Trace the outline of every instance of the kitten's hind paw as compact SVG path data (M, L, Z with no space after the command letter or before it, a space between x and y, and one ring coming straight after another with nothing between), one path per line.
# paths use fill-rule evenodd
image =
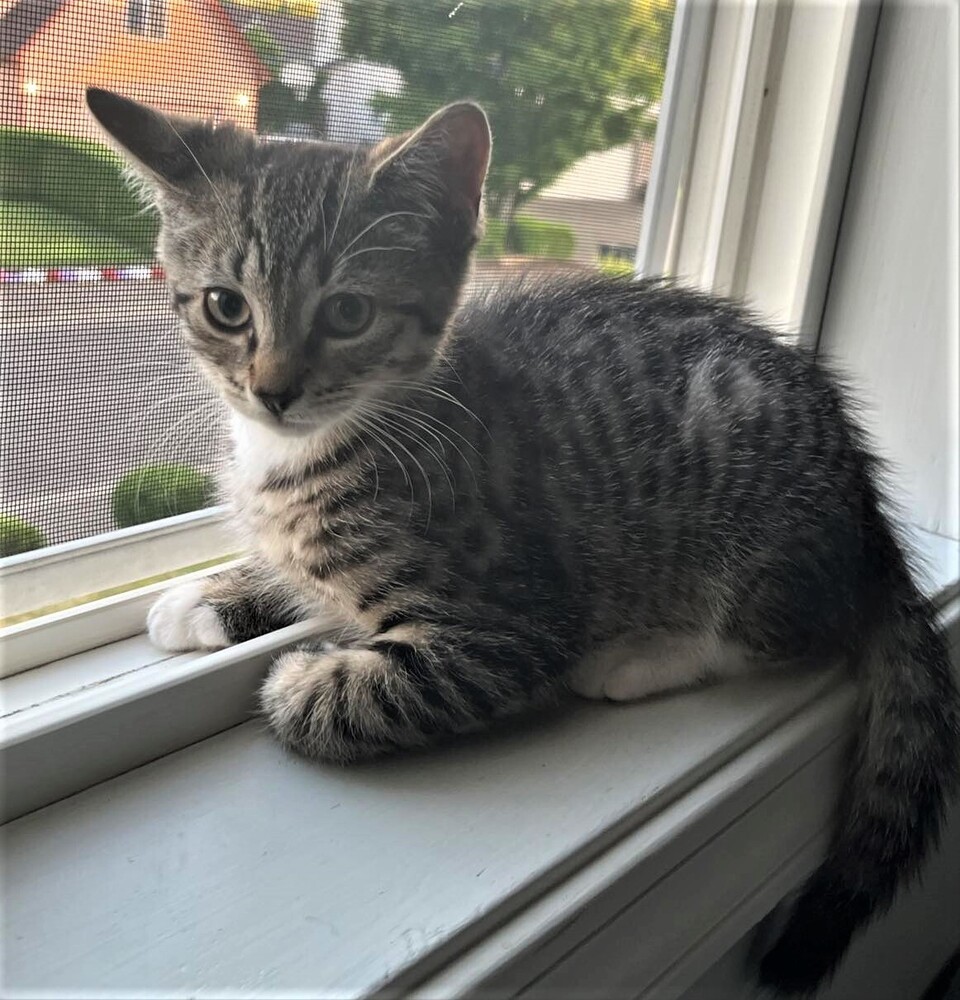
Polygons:
M147 627L151 642L163 651L178 652L201 649L212 650L223 648L231 644L216 611L204 601L202 582L191 582L173 588L162 595L150 609L147 619Z

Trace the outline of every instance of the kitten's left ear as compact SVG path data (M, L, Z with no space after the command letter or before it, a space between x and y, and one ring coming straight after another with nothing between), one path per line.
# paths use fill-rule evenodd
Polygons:
M475 220L478 215L483 186L489 164L492 140L488 119L480 106L471 102L459 102L444 107L429 118L420 128L405 136L388 138L370 151L371 183L395 171L402 171L406 180L427 179L439 184L445 195L459 208L468 208Z
M216 173L218 165L239 152L235 147L246 138L232 128L215 129L210 125L192 119L168 116L148 106L107 90L90 87L86 92L87 105L94 118L137 173L156 186L183 191L195 184L205 182L205 177Z

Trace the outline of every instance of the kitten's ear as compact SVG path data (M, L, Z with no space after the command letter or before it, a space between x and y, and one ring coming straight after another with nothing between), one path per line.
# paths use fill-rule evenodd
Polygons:
M205 170L208 175L216 171L216 163L223 158L225 144L236 140L236 130L219 129L195 120L166 116L148 106L103 89L87 88L86 103L93 116L118 150L133 168L147 180L155 184L182 190L203 179Z
M471 102L459 102L447 106L433 114L420 128L406 135L387 139L370 151L372 182L395 171L401 171L406 180L427 179L439 184L442 191L459 207L467 207L476 219L478 215L483 186L489 164L492 140L488 119L480 106Z

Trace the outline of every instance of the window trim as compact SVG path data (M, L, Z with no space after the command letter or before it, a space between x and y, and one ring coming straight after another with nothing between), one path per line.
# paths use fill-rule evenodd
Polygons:
M637 275L673 277L715 293L749 301L764 316L814 347L818 337L879 15L879 5L866 0L832 7L790 0L774 6L757 0L731 5L680 0L668 63L667 80L637 258ZM825 82L817 93L798 84L799 68ZM774 249L788 264L773 271L762 268ZM803 135L803 156L797 157L796 135Z
M525 861L521 877L503 880L490 902L454 920L439 918L431 934L412 935L401 961L363 972L360 991L433 997L496 995L550 996L559 988L584 985L608 995L679 996L750 930L818 861L829 825L855 690L827 671L773 682L760 717L725 731L722 744L688 758L664 757L666 782L647 779L648 793L619 794L604 803L604 821L572 837L565 852L539 868ZM169 857L182 806L196 823L195 800L204 802L205 822L229 808L234 822L245 809L253 832L192 845L208 854L218 889L226 887L226 907L248 912L250 885L229 878L239 856L251 862L256 887L265 883L256 855L284 856L284 873L317 866L316 836L292 837L287 821L272 822L242 774L249 767L254 788L276 780L283 817L303 809L302 794L316 803L315 814L345 806L341 815L391 820L391 802L376 803L378 788L400 799L407 781L436 800L438 789L448 792L453 815L473 830L478 787L491 801L494 815L516 795L510 759L529 781L553 757L574 759L587 740L606 761L610 725L586 705L567 723L510 746L475 744L428 762L401 759L358 780L288 758L245 726L196 747L31 817L10 831L12 853L26 863L19 880L17 907L32 906L29 934L43 939L43 912L68 903L56 885L58 871L76 871L78 849L97 874L79 881L103 886L101 871L117 863L108 833L119 820L136 868L125 878L122 855L104 910L125 912L132 887L146 891L150 907L157 884L174 897L174 905L161 904L177 938L157 955L161 966L177 965L185 938L179 929L177 901L190 898L197 885L156 859ZM294 935L294 955L317 930L289 920L289 896L284 893L263 913L266 926ZM515 853L517 832L490 842L491 820L478 827L487 851ZM384 883L378 879L359 894L372 919L378 921ZM451 864L428 836L423 851L405 863ZM147 798L174 819L158 828L138 811ZM341 822L324 858L351 858ZM83 961L111 969L117 950L98 946ZM625 707L625 719L649 719L656 706ZM141 953L139 938L127 936L119 946L132 959ZM960 641L960 605L953 605L950 622L953 641ZM234 750L248 755L234 778ZM398 843L408 845L418 831L407 829ZM394 935L397 925L392 916L384 930ZM638 946L637 927L650 929ZM204 976L203 962L187 976ZM70 836L80 818L80 841ZM709 692L688 695L711 702Z
M7 775L1 823L250 719L260 681L276 655L305 639L319 636L334 639L343 634L343 621L312 619L221 651L170 657L152 650L127 657L122 671L105 678L76 682L76 662L72 663L72 677L59 689L51 682L43 697L4 717L0 745L0 773ZM923 564L933 571L926 584L960 644L960 595L957 545L954 541L919 529L912 540ZM123 622L122 639L141 634L144 611L164 583L102 609L76 609L87 614L84 630L101 641L84 655L94 660L110 647L109 629ZM29 673L0 680L0 703L7 703L9 685L27 680ZM64 666L61 660L37 667L30 679ZM68 638L79 630L73 622L64 626Z
M3 629L1 634L3 658L0 664L0 679L12 677L29 670L114 643L144 632L146 615L155 598L171 585L199 580L237 564L237 560L224 562L209 568L177 577L174 581L166 580L98 600L91 601Z
M0 771L5 777L0 824L11 820L248 720L255 710L255 698L261 679L276 656L301 641L325 632L322 622L309 620L221 651L172 657L154 651L143 658L130 657L123 672L98 683L48 692L44 699L5 716L0 737ZM37 669L48 670L57 665L52 663ZM20 678L0 681L1 687Z
M2 598L2 617L9 618L78 599L84 596L227 556L241 547L232 533L224 507L214 507L51 546L0 560L0 594ZM25 630L19 626L0 628L0 647L5 652L11 629ZM0 678L10 673L5 658L0 667ZM26 624L39 624L50 616Z

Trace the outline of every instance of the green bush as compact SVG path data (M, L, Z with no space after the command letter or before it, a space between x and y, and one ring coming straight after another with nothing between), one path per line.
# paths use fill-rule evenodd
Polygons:
M211 505L215 498L215 485L212 477L188 466L180 465L151 465L137 468L124 475L114 488L112 499L113 518L118 528L123 528L201 509Z
M10 514L0 513L0 557L7 557L21 554L48 545L47 540L42 531L20 517Z
M505 251L506 231L506 226L501 220L493 218L487 218L484 225L484 233L476 247L476 256L480 259L496 259L504 255Z
M277 80L272 80L261 87L258 95L257 118L257 132L261 134L282 134L284 130L296 117L300 104L293 88Z
M283 50L272 34L255 24L244 32L244 37L261 61L274 76L278 75L283 56Z
M0 199L34 203L80 221L130 247L148 260L153 254L158 225L154 212L145 209L123 178L120 159L106 147L98 143L57 134L10 127L0 127Z
M575 236L572 227L562 223L542 220L527 216L517 216L514 220L512 232L508 241L516 251L524 255L561 260L567 260L573 257L575 245Z
M611 255L606 255L599 257L597 264L599 270L605 275L609 277L620 278L632 278L635 272L635 267L632 261L624 259Z
M509 252L523 255L564 260L572 258L575 245L574 229L565 224L541 220L527 216L516 216L510 231L503 220L492 218L486 219L484 236L477 245L476 256L481 259L496 259Z

